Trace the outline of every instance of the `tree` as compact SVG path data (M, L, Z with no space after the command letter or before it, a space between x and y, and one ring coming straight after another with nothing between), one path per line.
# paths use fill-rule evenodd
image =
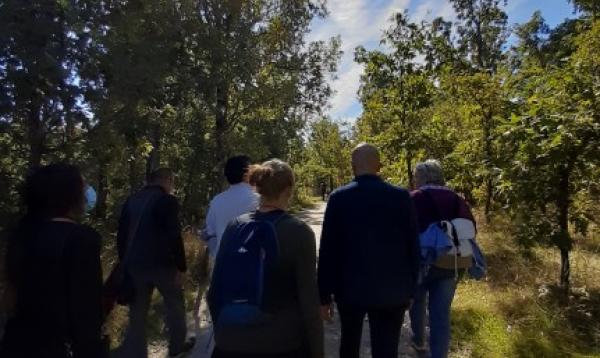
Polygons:
M424 45L423 29L420 25L410 22L406 14L399 13L394 16L395 25L384 34L383 43L391 47L392 51L389 55L379 51L368 52L362 47L357 48L355 56L357 62L365 65L365 72L361 79L360 95L365 110L358 122L359 136L373 136L376 142L383 147L388 159L393 161L397 159L391 153L403 152L404 166L409 187L413 187L412 166L421 145L422 113L431 104L431 83L422 66L415 59L423 51Z
M599 105L595 93L600 87L600 68L598 60L598 36L600 32L600 22L594 22L589 29L576 36L575 41L577 48L568 59L551 59L556 53L543 53L551 60L543 68L544 62L525 61L513 83L515 90L513 96L520 102L504 135L508 148L514 148L510 188L513 202L513 212L519 223L519 235L526 244L532 244L532 239L546 238L560 250L561 256L560 285L567 290L570 284L570 270L569 253L573 246L571 223L576 223L574 230L584 231L586 227L586 218L573 210L575 197L590 189L587 178L591 178L599 161L600 127ZM555 48L556 44L549 42L542 44L542 51ZM525 46L529 36L521 38L521 45ZM534 52L528 56L537 57ZM561 63L557 67L552 63Z
M54 1L3 1L0 16L0 86L2 90L0 112L0 118L10 125L10 129L14 136L24 136L28 155L27 163L30 168L37 166L42 162L44 155L55 150L60 151L57 147L61 142L50 143L52 135L62 130L66 139L61 143L67 143L72 140L76 126L88 120L85 107L82 103L85 88L96 79L88 73L80 71L84 66L90 48L89 37L92 28L87 25L94 18L96 2L92 1L66 2Z

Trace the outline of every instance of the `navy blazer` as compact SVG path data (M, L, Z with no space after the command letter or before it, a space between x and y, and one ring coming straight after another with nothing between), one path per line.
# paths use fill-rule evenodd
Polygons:
M407 305L414 296L416 290L419 266L419 252L418 227L415 208L408 191L385 182L376 175L357 176L353 182L336 190L331 194L325 214L319 254L318 280L322 304L329 304L334 298L336 302L372 308Z

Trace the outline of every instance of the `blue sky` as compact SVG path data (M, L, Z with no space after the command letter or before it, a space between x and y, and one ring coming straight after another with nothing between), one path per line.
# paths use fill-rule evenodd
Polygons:
M352 61L355 47L362 45L369 49L377 48L383 30L389 27L389 19L394 13L407 9L412 20L417 22L423 19L431 19L441 15L447 19L455 19L454 10L448 0L328 0L328 7L330 14L326 19L318 19L313 22L309 40L324 40L336 35L340 35L342 39L342 49L344 53L339 68L336 80L332 81L332 86L336 92L331 101L331 108L328 114L336 120L353 122L360 114L362 110L361 106L357 99L357 93L362 67ZM573 6L566 0L508 0L507 10L510 25L527 21L535 10L541 10L544 17L551 28L568 17L573 17Z

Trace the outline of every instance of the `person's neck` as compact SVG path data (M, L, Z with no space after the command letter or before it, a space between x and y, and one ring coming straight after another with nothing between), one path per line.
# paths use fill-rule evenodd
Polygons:
M277 201L273 201L269 202L265 202L261 203L258 210L261 212L265 212L276 211L280 210L285 211L287 210L287 205L288 204Z
M355 177L368 176L377 176L378 174L377 172L369 171L359 171L355 172Z

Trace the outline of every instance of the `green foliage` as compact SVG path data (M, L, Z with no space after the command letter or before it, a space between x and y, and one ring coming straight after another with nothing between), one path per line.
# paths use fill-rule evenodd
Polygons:
M298 182L298 187L307 191L307 195L321 196L321 186L326 185L329 191L350 181L352 175L350 164L351 141L346 132L342 129L342 125L327 118L324 118L311 123L307 147L305 149L302 155L302 160L297 162L294 168Z
M525 249L539 244L556 246L561 251L561 285L569 286L569 252L573 246L573 234L586 234L591 221L596 221L597 207L590 198L598 198L600 119L598 97L600 93L600 28L594 15L566 21L552 30L546 25L540 12L536 12L528 22L515 27L516 43L506 51L504 45L508 34L507 17L500 0L452 0L459 19L453 24L440 18L418 24L411 22L406 13L399 13L392 18L392 25L381 41L388 46L389 51L357 49L355 57L365 70L361 79L360 96L364 110L356 125L356 138L372 142L382 148L384 163L383 175L397 183L412 186L411 171L415 162L427 158L438 158L444 163L448 183L474 204L483 206L486 220L491 220L493 211L508 210L515 222L511 227Z
M331 93L327 80L335 73L340 53L340 38L310 43L305 41L312 18L326 16L323 1L224 1L186 0L175 2L157 0L97 1L72 1L3 1L0 15L0 183L6 183L8 190L0 195L0 222L7 223L18 212L17 187L28 168L51 161L67 160L82 166L86 179L98 189L98 205L94 219L112 228L124 198L143 184L145 175L157 166L171 166L178 175L178 195L182 201L185 221L198 223L203 215L202 209L212 195L223 187L222 166L227 156L245 152L257 161L276 156L296 163L306 144L301 136L311 119L321 118Z

